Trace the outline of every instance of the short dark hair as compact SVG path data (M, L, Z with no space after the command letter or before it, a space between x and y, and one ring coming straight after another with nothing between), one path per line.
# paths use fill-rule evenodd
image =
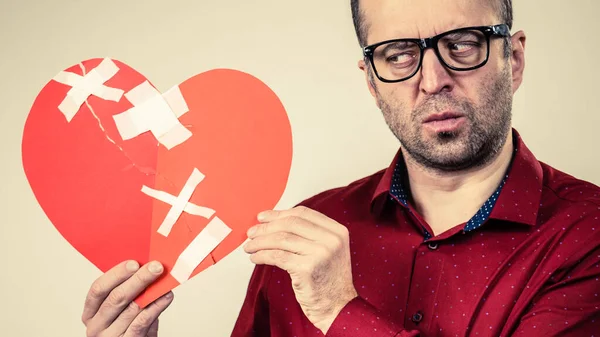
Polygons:
M367 35L368 27L360 8L359 0L351 0L351 8L354 26L358 39L359 43L362 47L366 46L367 42ZM508 25L510 29L512 29L513 21L513 13L512 0L490 0L493 1L492 7L497 11L502 22Z

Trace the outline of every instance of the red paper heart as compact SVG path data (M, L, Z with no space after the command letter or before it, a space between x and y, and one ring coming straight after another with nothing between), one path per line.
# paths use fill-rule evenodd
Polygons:
M178 86L189 109L178 121L193 135L184 142L170 149L159 143L153 133L147 132L128 140L123 140L113 117L135 106L123 95L117 103L90 94L70 122L58 108L72 87L51 79L36 98L25 125L22 144L23 163L26 175L35 196L52 223L69 243L103 272L128 259L134 259L143 264L153 260L160 260L166 266L164 275L135 300L142 308L180 283L169 274L181 253L208 224L210 219L183 212L167 237L156 232L172 206L141 192L144 186L178 196L195 168L205 176L197 186L189 202L212 210L233 231L194 270L192 277L219 261L246 241L246 230L256 223L256 214L277 204L287 184L292 156L292 141L291 128L285 109L276 95L263 82L248 74L236 70L218 69L195 75ZM128 92L147 80L144 76L121 62L113 60L120 70L103 85ZM103 59L91 59L64 70L84 76L100 64Z

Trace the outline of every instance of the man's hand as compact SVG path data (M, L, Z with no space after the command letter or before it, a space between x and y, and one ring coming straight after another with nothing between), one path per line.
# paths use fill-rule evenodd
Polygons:
M127 261L116 266L97 279L92 285L87 295L82 316L82 320L86 327L86 336L91 337L156 337L158 333L158 316L169 306L173 299L173 293L169 292L141 310L133 301L142 291L162 274L164 268L157 262L153 262L141 267L134 261Z
M259 215L260 224L250 229L247 234L251 240L244 247L245 251L251 254L251 261L256 264L265 264L275 266L286 271L290 274L296 298L305 314L312 323L325 334L339 313L347 303L357 296L352 279L348 231L346 227L320 213L305 207L298 207L285 211L267 211Z

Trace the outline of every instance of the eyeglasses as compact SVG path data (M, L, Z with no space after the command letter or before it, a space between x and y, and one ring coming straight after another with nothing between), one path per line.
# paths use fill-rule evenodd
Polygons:
M467 71L476 69L485 65L489 59L490 47L490 40L491 36L510 37L510 28L505 24L490 26L469 27L452 30L429 38L421 39L397 39L384 41L364 47L363 54L370 62L376 75L381 81L390 83L404 81L414 76L421 67L424 53L427 48L433 48L440 62L450 69L457 71Z

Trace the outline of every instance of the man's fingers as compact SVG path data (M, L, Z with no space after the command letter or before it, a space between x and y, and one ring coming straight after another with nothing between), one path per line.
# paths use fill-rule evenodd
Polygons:
M147 337L149 336L154 337L157 335L158 323L156 322L161 313L172 303L173 297L173 293L169 292L158 299L149 305L139 313L127 329L123 335L123 337Z
M291 209L283 210L270 210L262 212L258 215L258 220L262 222L267 221L271 221L279 219L290 216L295 216L300 217L312 222L318 223L326 221L331 221L331 219L325 215L310 208L303 206L297 206Z
M307 255L318 249L318 243L288 232L275 232L275 233L259 236L251 240L244 245L245 252L250 254L255 253L261 250L281 250L300 255Z
M101 305L108 296L111 291L128 279L139 269L139 264L135 261L125 261L112 268L96 280L92 285L86 297L82 317L83 323L87 325L87 323L97 312Z
M345 234L346 227L342 225L325 215L312 209L302 206L298 206L291 209L279 211L273 210L261 212L258 217L260 222L264 223L287 219L291 222L295 222L294 218L298 218L303 219L310 223L312 223L322 228L337 234L341 235Z
M252 239L256 238L260 236L264 236L280 232L287 232L312 241L320 241L332 235L332 232L316 224L299 217L291 216L272 220L272 221L259 224L250 229L247 236Z
M108 336L122 336L134 319L140 314L142 310L135 302L131 302L119 315L112 323L109 327L105 329L104 333Z
M149 329L148 334L147 332L147 337L158 337L159 322L159 318L157 318L152 324Z
M288 272L289 272L295 269L299 263L299 256L295 254L280 250L261 250L251 255L250 258L251 261L256 264L264 264L278 267L279 268Z
M96 314L90 321L88 327L95 331L101 331L109 327L113 322L121 313L138 295L161 275L163 271L163 266L159 263L154 261L141 268L129 278L111 291L101 305Z

